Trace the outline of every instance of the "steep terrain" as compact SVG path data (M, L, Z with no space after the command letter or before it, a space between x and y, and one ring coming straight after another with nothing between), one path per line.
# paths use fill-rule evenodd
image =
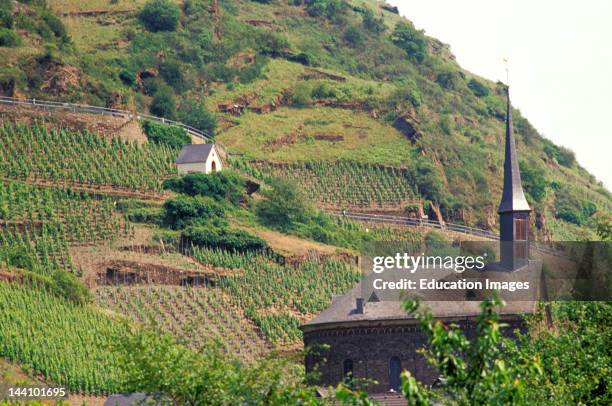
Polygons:
M495 231L501 180L505 87L460 69L446 45L416 30L385 4L373 1L309 0L187 0L175 3L158 2L170 15L162 26L142 13L145 0L43 0L23 1L1 0L0 95L69 101L147 112L181 121L212 133L230 151L229 166L252 180L275 186L275 177L293 180L318 208L433 217ZM240 181L240 198L200 196L164 188L163 182L177 174L173 163L180 146L148 142L138 123L68 112L57 113L0 105L0 314L6 328L0 334L0 356L25 367L42 380L67 385L74 394L101 395L123 391L117 345L128 337L128 325L167 332L194 351L218 341L222 354L248 362L273 349L293 354L302 345L299 325L329 305L332 295L343 293L359 279L356 252L362 242L374 239L420 241L442 237L421 229L391 228L333 218L297 204L304 217L296 227L283 229L266 223L257 207L274 196L264 186L258 195L245 195L246 181ZM610 194L574 160L573 153L543 138L517 110L513 111L524 185L536 213L532 216L536 239L594 238L595 217L610 210ZM251 244L257 249L237 249L227 242ZM226 187L236 181L229 175L216 180ZM197 223L214 212L218 219Z
M14 29L21 39L13 48L0 47L0 54L7 63L1 73L3 94L80 101L107 106L135 108L183 120L210 131L215 126L209 116L201 113L201 104L217 116L217 139L243 158L277 162L350 161L409 169L410 190L402 190L407 199L397 199L396 212L411 198L439 205L446 219L490 229L496 229L496 204L501 188L502 149L505 87L460 69L446 45L424 35L385 4L371 1L310 0L306 1L227 1L193 0L178 3L178 21L167 27L149 26L140 12L145 1L94 1L50 0L46 9L42 2L13 2ZM573 153L541 137L528 121L515 111L515 126L527 193L537 213L538 238L572 239L591 236L592 214L610 207L610 194L574 160ZM50 33L39 27L47 23Z

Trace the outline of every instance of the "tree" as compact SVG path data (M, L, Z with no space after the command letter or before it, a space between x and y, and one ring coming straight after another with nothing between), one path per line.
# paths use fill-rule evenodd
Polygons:
M138 15L139 19L146 29L153 32L164 31L175 31L178 25L180 14L180 8L169 0L152 0L147 2Z
M306 222L310 211L310 207L305 196L301 193L296 184L290 181L281 179L275 179L270 182L271 188L263 192L265 199L259 202L256 207L256 211L258 216L263 223L269 226L283 230L289 230L295 227L298 223L302 223Z
M217 220L225 218L224 208L216 201L210 197L196 196L198 197L183 196L179 196L168 200L164 204L164 223L169 226L175 229L181 229L195 222L205 222L211 220Z
M180 120L184 123L199 130L203 131L213 137L217 124L216 116L210 112L206 108L203 103L201 103L195 100L187 100L181 104L179 115Z
M345 41L352 47L357 47L363 44L365 39L363 34L361 30L357 27L351 26L345 31L344 36Z
M180 127L161 124L147 120L142 123L143 130L147 137L148 141L157 144L164 144L176 149L180 148L191 143L191 138L184 129Z
M503 336L501 330L507 325L499 322L498 309L504 306L504 302L495 297L481 302L481 311L476 324L476 337L470 341L456 324L444 326L440 321L436 321L429 310L419 311L420 303L416 301L406 301L402 307L418 320L420 328L427 338L429 345L421 350L430 365L438 371L442 385L437 394L444 396L449 403L463 405L492 405L525 404L527 384L542 374L542 367L537 356L524 356L518 353L516 342ZM402 374L402 392L410 404L421 405L430 405L433 391L427 389L415 380L408 370ZM516 357L510 363L508 354L512 354Z
M167 87L160 87L155 94L150 106L150 112L154 115L172 120L176 119L177 110L175 97L172 91Z
M179 193L183 193L192 196L208 196L218 200L225 200L237 206L244 199L246 181L239 173L228 170L223 170L209 174L197 173L193 173L187 174L181 177L171 178L164 182L164 187Z
M391 38L394 44L404 50L410 58L419 63L423 62L427 54L427 42L423 31L415 29L410 23L402 21L397 24L394 30Z

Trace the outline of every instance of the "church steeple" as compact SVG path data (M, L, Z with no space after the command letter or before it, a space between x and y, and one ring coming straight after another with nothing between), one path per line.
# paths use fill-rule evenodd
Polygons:
M505 147L504 176L504 182L502 198L498 209L498 213L521 211L529 211L531 210L525 197L522 185L515 142L513 131L512 120L511 105L509 93L509 87L507 87L507 113L506 124Z
M529 252L528 242L529 238L529 215L531 210L525 197L522 185L518 160L512 124L511 106L508 87L507 92L507 112L505 142L504 181L503 192L498 211L500 218L500 261L503 267L508 270L516 270L527 264Z

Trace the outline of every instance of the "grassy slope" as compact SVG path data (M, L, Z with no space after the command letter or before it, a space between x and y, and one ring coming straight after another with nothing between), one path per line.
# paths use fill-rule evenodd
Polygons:
M273 113L260 115L248 111L239 117L218 113L238 125L219 134L220 141L237 151L256 158L291 161L313 159L347 159L395 165L409 166L418 152L436 165L449 198L445 205L445 214L471 224L485 226L490 218L495 218L495 208L501 189L502 152L499 146L503 139L503 96L496 85L461 69L454 61L447 47L432 38L428 40L431 59L426 65L413 64L389 39L390 32L401 17L380 8L380 4L369 0L353 0L352 6L369 7L384 18L388 31L381 36L367 35L362 45L353 48L343 39L344 31L350 26L361 27L361 14L349 10L340 26L324 18L310 18L302 7L291 6L290 2L279 0L267 5L249 0L238 0L231 2L221 2L222 35L221 44L231 44L233 54L225 64L230 65L243 54L254 53L247 37L269 31L288 40L293 53L306 52L316 56L319 69L346 77L346 82L304 80L302 76L308 67L280 58L269 60L261 75L250 83L207 81L199 79L201 70L187 63L183 65L187 75L195 79L193 88L179 95L179 99L196 98L204 101L210 110L216 111L218 104L235 101L242 96L255 94L250 106L261 106L276 100L284 92L291 92L301 86L313 86L322 82L338 90L350 102L369 101L379 118L373 118L370 112L309 106L297 108L286 106ZM104 102L94 95L120 93L144 108L150 98L127 88L117 79L121 63L130 59L130 37L142 30L134 16L144 0L120 0L114 4L104 1L49 0L51 8L60 14L70 33L76 51L63 57L66 62L78 60L85 80L95 91L77 89L65 95L47 95L53 97ZM516 111L518 149L522 158L543 172L548 181L562 183L579 200L592 200L600 208L610 207L610 195L580 166L565 168L548 158L542 150L549 142L541 138ZM415 89L422 97L422 105L413 111L413 119L422 135L414 146L382 118L385 103L394 90L406 86ZM37 41L24 41L24 47L0 51L10 61L22 61L42 50ZM553 230L561 230L566 223L554 219L554 192L549 187L548 194L553 197L535 205L546 214ZM438 73L445 71L459 72L463 77L454 89L444 89L435 81ZM491 95L483 98L475 97L465 84L471 77L480 80L489 88ZM272 27L253 28L243 22L250 19L272 21ZM198 22L198 27L210 33L212 21L205 18ZM342 137L340 141L316 140L316 135ZM111 11L94 17L80 14L87 11ZM171 57L170 53L155 54L158 60ZM23 89L25 93L38 93L32 89Z

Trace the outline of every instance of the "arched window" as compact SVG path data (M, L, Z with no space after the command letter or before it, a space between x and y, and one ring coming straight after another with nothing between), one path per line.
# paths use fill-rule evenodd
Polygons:
M399 391L401 384L400 373L401 375L401 360L395 356L390 359L389 364L389 385L392 390Z
M350 385L353 379L353 361L350 359L346 359L343 363L343 375L344 381L345 383Z
M216 170L216 163L213 159L211 166L211 170L212 172L216 172L217 168Z

